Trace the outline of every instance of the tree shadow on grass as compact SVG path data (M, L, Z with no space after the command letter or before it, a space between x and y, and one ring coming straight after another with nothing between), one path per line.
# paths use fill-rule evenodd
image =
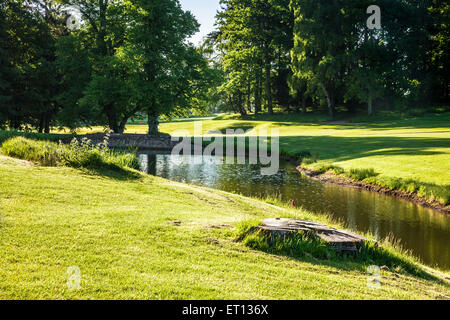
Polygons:
M345 161L372 156L408 155L412 156L421 155L434 155L443 154L443 152L428 149L445 148L450 148L450 138L444 138L396 137L386 136L343 137L335 136L298 136L280 137L280 148L285 151L294 154L298 150L308 150L313 154L317 154L319 160Z
M143 174L137 171L131 169L125 168L112 164L104 164L100 166L91 166L80 168L78 168L88 175L92 175L104 177L120 181L128 181L139 180L143 178Z
M339 130L360 129L371 129L375 131L382 131L396 129L396 130L403 129L407 130L416 129L420 130L421 129L446 128L450 131L450 112L445 114L432 116L413 118L405 119L387 120L383 120L376 122L351 123L347 124L337 124L333 125L333 129ZM417 133L421 133L419 130ZM410 133L414 133L416 132L408 132Z
M240 123L232 124L228 126L221 127L215 130L221 131L224 134L226 134L226 130L234 130L234 131L238 130L242 130L244 131L243 133L244 135L247 131L252 130L254 129L256 125L252 123L248 122L242 122Z

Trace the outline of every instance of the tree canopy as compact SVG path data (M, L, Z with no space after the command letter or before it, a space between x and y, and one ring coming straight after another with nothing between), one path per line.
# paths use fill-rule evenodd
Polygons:
M316 111L327 112L332 119L339 110L357 111L365 109L369 115L378 108L396 108L400 106L449 104L450 100L449 50L450 26L450 7L447 2L435 0L379 0L376 4L380 9L381 19L372 28L367 23L373 3L367 0L222 0L216 17L216 30L206 37L202 44L196 47L187 40L200 29L192 13L183 10L178 0L0 0L0 127L6 128L49 132L51 127L67 127L73 130L82 126L101 125L119 133L123 133L129 120L135 117L148 119L149 133L157 133L159 118L217 110L238 112L242 115L265 112L272 114L274 110L311 112Z

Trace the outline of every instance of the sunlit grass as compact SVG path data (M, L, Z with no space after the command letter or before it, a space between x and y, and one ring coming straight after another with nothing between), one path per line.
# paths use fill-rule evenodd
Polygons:
M42 140L33 140L18 136L5 141L0 148L1 152L6 155L20 159L32 161L38 164L46 166L68 166L77 168L96 169L102 168L119 169L130 168L139 169L139 162L136 153L115 151L108 148L106 144L99 146L93 145L87 140L79 141L75 139L69 144L65 144Z

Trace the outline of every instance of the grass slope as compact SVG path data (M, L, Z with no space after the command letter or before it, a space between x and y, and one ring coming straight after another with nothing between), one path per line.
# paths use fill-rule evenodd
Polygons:
M0 156L0 299L255 299L450 299L450 286L408 275L382 271L382 289L370 289L367 285L368 275L365 271L366 266L348 261L322 261L306 257L295 259L250 249L241 242L234 241L236 232L229 227L243 221L278 216L321 219L299 210L278 208L262 202L222 192L172 182L154 177L141 175L130 178L120 174L92 175L76 169L64 167L38 167L26 161ZM81 290L67 290L67 268L77 265L81 271Z

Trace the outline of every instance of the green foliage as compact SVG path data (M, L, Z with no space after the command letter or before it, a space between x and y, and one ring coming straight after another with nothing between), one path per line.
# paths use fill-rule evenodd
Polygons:
M3 0L0 7L0 127L8 126L14 129L21 129L32 127L42 131L49 132L49 123L55 112L56 106L53 100L58 87L54 66L54 42L49 25L42 19L38 13L32 11L21 1Z
M238 112L244 116L253 109L256 113L261 112L263 104L272 115L275 103L288 109L291 102L287 80L291 74L289 52L292 47L292 37L293 17L289 9L289 0L269 0L265 1L257 0L242 1L238 0L222 0L222 10L217 15L217 22L219 30L216 39L221 55L223 69L226 75L226 82L219 88L225 95L226 104L224 110Z
M66 145L49 141L40 141L32 140L22 137L15 137L4 142L0 148L3 154L16 158L32 161L44 166L67 166L76 168L97 169L102 168L119 169L130 168L139 169L139 162L135 153L125 153L109 150L106 145L98 146L93 146L88 140L82 140L80 144L75 138L70 145Z
M408 1L386 0L377 3L382 9L382 29L369 30L366 26L367 15L365 9L374 3L368 0L347 1L343 0L291 0L291 7L295 14L294 45L292 52L292 67L294 75L290 82L293 95L300 93L326 101L329 109L330 117L334 116L336 104L340 101L345 102L349 110L354 109L353 102L366 103L369 116L373 114L376 104L389 107L395 102L405 103L409 106L418 101L443 101L435 96L431 97L433 90L428 90L437 84L432 81L434 71L426 68L438 65L430 57L435 38L430 35L437 31L433 25L433 20L442 20L432 11L439 7L445 7L430 1ZM441 79L440 85L449 81Z
M394 190L399 190L414 194L414 193L421 197L422 197L431 201L436 201L440 202L445 205L450 204L450 185L439 185L428 183L419 182L412 179L405 179L397 177L389 177L380 175L382 176L376 176L365 179L366 182L375 184L387 188Z

